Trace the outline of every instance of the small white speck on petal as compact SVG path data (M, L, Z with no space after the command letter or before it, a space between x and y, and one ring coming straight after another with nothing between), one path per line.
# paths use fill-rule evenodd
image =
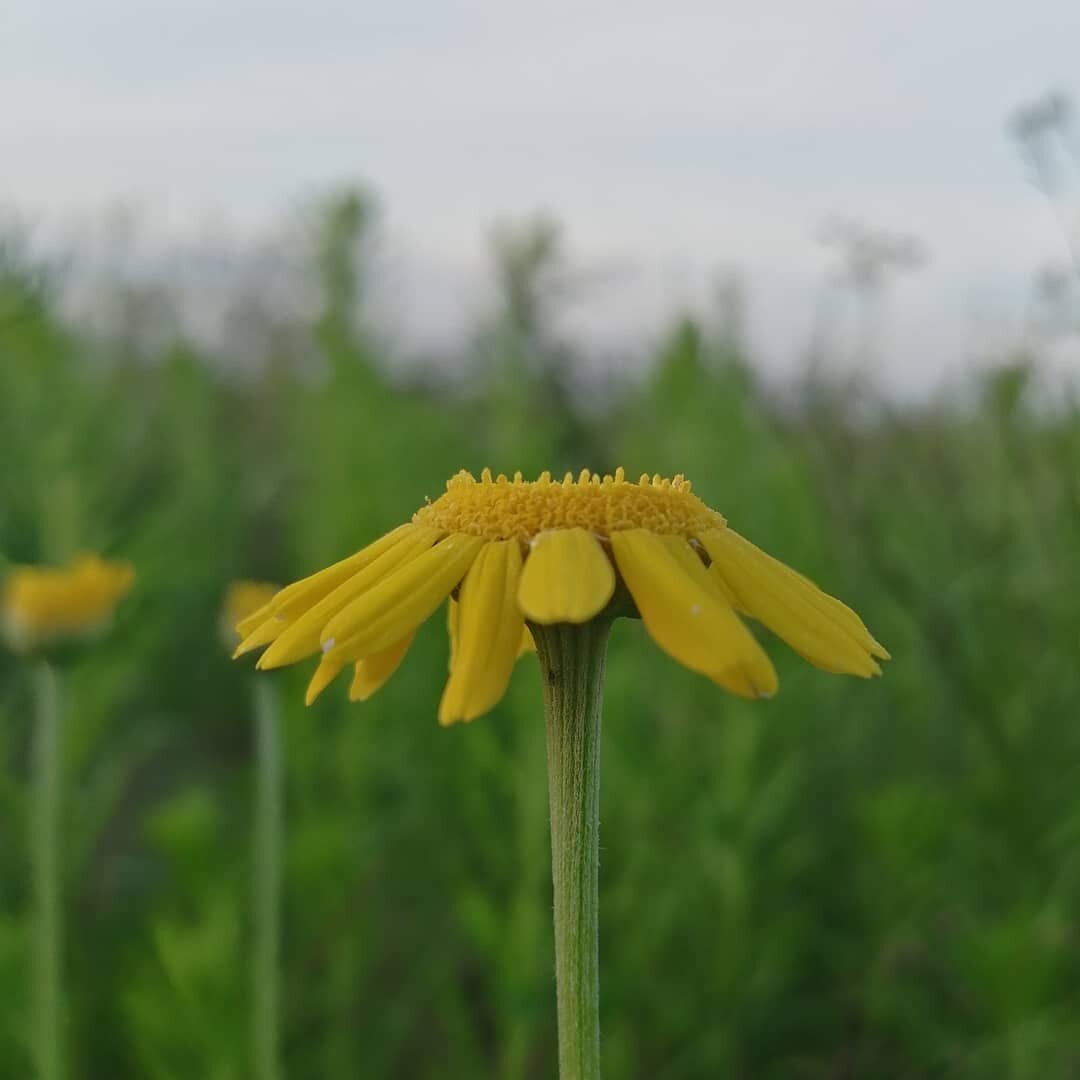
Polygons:
M333 637L329 637L326 641L322 643L322 649L323 653L328 653L334 646L337 640Z
M700 615L702 608L700 604L695 603L691 607L690 612L692 616L696 616Z

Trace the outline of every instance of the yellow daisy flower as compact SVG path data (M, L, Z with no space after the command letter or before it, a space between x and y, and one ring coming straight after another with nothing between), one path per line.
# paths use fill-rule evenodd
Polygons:
M11 569L6 576L0 606L3 634L10 647L17 651L30 651L52 645L94 636L108 625L116 605L134 582L134 569L129 563L107 562L96 555L84 553L64 568L19 565Z
M584 623L603 613L636 612L657 644L679 662L743 697L769 696L778 688L774 666L739 616L744 614L764 624L813 664L828 671L871 677L888 654L852 610L730 529L724 518L694 495L688 480L642 476L637 484L627 481L621 468L614 475L568 474L561 483L544 472L537 481L462 472L449 481L444 495L415 512L412 519L354 555L285 588L236 628L243 638L236 655L268 645L257 666L272 669L322 653L307 695L309 703L350 663L354 668L350 699L365 700L393 674L408 649L417 628L450 596L451 666L439 713L441 724L472 719L491 709L502 698L530 624Z

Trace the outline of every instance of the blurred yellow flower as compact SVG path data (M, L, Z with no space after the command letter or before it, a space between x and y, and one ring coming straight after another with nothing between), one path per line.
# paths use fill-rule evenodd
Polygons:
M268 604L281 587L277 584L251 580L237 580L230 583L226 590L222 606L221 623L222 637L228 648L233 649L239 640L236 630L237 625Z
M15 651L28 651L77 639L89 638L104 630L110 622L115 606L132 585L135 574L132 565L122 562L106 562L96 555L86 554L78 556L68 567L16 566L10 570L5 579L0 610L4 639Z
M622 587L656 643L678 661L742 697L770 696L778 688L774 667L737 612L759 620L813 664L828 671L872 677L888 654L849 608L727 527L725 519L693 495L688 480L642 476L635 485L618 469L614 475L568 474L560 484L545 473L535 482L461 472L447 483L447 492L415 513L412 519L354 555L285 588L236 628L243 638L236 655L268 645L257 666L272 669L321 652L322 658L308 691L309 703L350 663L355 666L350 698L363 701L386 681L401 662L418 628L451 593L451 669L440 707L440 723L472 719L491 709L504 694L527 624L583 623L600 614Z

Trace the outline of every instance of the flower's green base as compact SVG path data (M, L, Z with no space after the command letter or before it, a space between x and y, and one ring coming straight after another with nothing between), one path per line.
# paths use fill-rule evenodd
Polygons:
M540 664L546 715L551 829L560 1080L596 1080L600 1075L599 1035L598 918L598 849L601 709L606 647L611 620L602 617L581 625L530 625Z

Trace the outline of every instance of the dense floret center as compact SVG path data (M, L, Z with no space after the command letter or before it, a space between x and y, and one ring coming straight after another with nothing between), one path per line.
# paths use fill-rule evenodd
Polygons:
M465 470L447 481L447 492L415 513L415 523L433 526L448 533L465 533L494 540L516 538L526 543L545 530L580 527L602 537L630 528L691 537L726 526L723 516L707 507L691 490L691 484L679 474L672 479L643 475L637 483L628 482L621 467L612 475L599 476L584 469L576 480L570 472L559 482L545 472L535 481L525 481L519 472L512 479L483 470L479 481Z

